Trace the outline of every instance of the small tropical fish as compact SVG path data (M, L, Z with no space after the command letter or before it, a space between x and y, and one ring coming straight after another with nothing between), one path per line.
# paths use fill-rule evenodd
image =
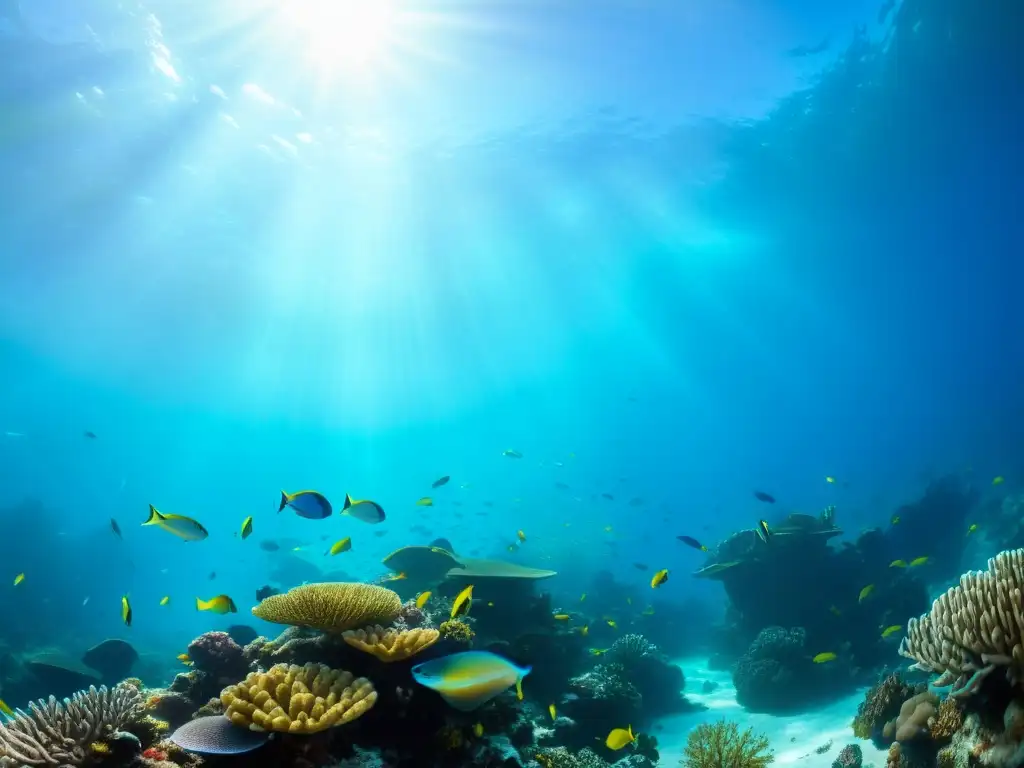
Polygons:
M433 501L431 497L423 497L416 502L417 506L422 506L429 507L433 506Z
M432 595L432 591L425 591L419 595L416 599L415 604L418 609L422 609Z
M580 598L580 602L584 602L587 596L587 594L586 593L582 593Z
M310 490L305 490L290 494L282 490L278 512L284 511L285 507L290 507L301 517L308 519L323 519L329 517L333 512L332 505L324 495L316 491Z
M817 664L826 663L835 660L838 656L833 652L825 652L817 654L813 657L812 661Z
M669 573L668 569L662 569L655 573L650 583L651 588L656 588L668 581Z
M907 567L907 562L902 559L896 559L890 563L889 567L903 568Z
M19 573L14 579L13 586L17 586L21 584L25 579L25 573Z
M895 633L901 631L902 628L901 625L891 625L883 630L881 634L881 638L886 638Z
M389 576L381 580L386 582L393 581L404 580L408 578L406 573L400 571L400 573Z
M517 537L520 542L524 542L526 541L526 537L525 533L521 530L517 530Z
M607 619L606 621L607 625L614 629L617 629L617 623L616 621L611 619Z
M768 524L765 520L759 520L758 525L756 530L759 537L764 543L768 543L772 534Z
M183 663L189 663L192 661L190 657L187 653L181 653L176 656L177 660Z
M356 500L346 493L342 513L369 524L376 524L384 521L386 517L385 513L382 507L375 502L368 500Z
M996 476L992 481L992 485L994 486L1002 484L1005 480L1003 476Z
M460 592L454 600L450 618L454 619L458 616L468 614L472 604L472 599L473 585L469 585Z
M216 579L217 573L216 575L216 571L211 571L208 576L208 580L212 580Z
M466 712L475 710L501 693L512 685L516 686L517 698L522 699L522 679L531 672L531 666L521 667L502 657L487 651L468 651L453 654L416 665L411 670L413 678L419 684L437 691L448 704L457 710Z
M132 610L128 596L124 595L121 600L121 617L123 622L126 626L131 627L132 619Z
M826 480L827 483L831 484L835 483L835 478L832 476L826 476L825 480Z
M244 540L250 536L252 532L253 528L253 516L249 516L245 518L241 527L241 539Z
M967 534L968 536L977 531L979 527L978 524L973 524L969 526L966 536Z
M83 436L88 439L97 439L97 435L94 432L90 431L84 431Z
M930 558L927 556L922 556L915 559L909 562L909 567L917 567L925 564L929 562Z
M838 617L842 617L842 613L836 606L832 605L829 609L832 614Z
M447 484L450 480L450 476L446 475L436 480L432 483L431 487L435 489L439 488Z
M352 545L350 537L346 537L339 540L332 545L329 550L329 554L332 556L351 550Z
M165 596L160 600L159 605L162 606L166 606L168 605L170 601L170 597L169 596Z
M208 537L208 532L199 522L189 517L173 514L161 514L153 505L149 505L149 517L143 526L155 526L186 541L199 541Z
M555 484L556 489L561 490L567 490L571 487L568 484L560 481L556 481Z
M515 552L517 548L515 544L509 544L507 548L509 552Z
M753 496L758 500L765 503L775 504L775 498L769 494L765 492L761 491L754 491Z
M614 751L620 750L629 744L635 742L636 738L630 726L626 729L616 728L611 731L606 738L605 743L606 747Z
M606 525L603 530L608 533L610 533L614 530L612 525Z
M548 711L551 718L553 720L557 719L557 713L555 703L550 703L548 709Z
M692 537L684 535L678 535L676 538L680 541L689 546L700 551L707 552L708 548Z
M553 616L554 620L559 621L568 621L570 618L569 614L556 614Z
M627 605L632 605L632 599L631 597L627 597L626 599Z
M207 611L218 614L236 613L237 609L232 599L228 596L222 594L205 601L197 597L196 600L196 609L199 611Z
M112 531L119 539L122 538L122 533L118 523L117 523L116 519L112 518L110 520L110 526Z
M900 522L901 518L898 514L894 514L891 518L890 523L891 521L891 525L896 525Z
M484 733L484 726L478 722L473 727L473 731L474 735L478 738L482 737Z
M589 632L589 625L585 625L579 628L579 630L580 634L585 637L588 636Z
M875 585L871 584L866 586L860 591L859 595L858 602L861 602L865 599L872 593Z
M493 601L488 601L487 606L493 608L495 604Z
M642 615L649 616L656 614L653 606L648 606L642 611Z
M272 540L262 540L259 544L260 549L270 552L279 551L281 546L276 542Z
M0 713L10 718L15 718L15 712L0 698Z
M601 496L603 498L610 501L614 501L614 495L609 493L602 493Z
M90 596L86 596L83 600L82 605L82 607L86 606L90 600Z
M510 458L520 459L523 458L523 454L517 450L511 449L507 449L502 452L503 456Z

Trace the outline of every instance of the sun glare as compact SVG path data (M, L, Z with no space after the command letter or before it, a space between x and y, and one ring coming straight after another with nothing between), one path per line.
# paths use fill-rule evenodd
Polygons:
M393 0L283 0L281 6L283 18L300 34L306 54L318 65L329 68L340 67L362 67L372 64L387 48L392 34L396 14Z

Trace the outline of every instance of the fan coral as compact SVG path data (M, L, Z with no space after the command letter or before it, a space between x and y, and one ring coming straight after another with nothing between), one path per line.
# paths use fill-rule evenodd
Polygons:
M974 693L988 675L998 667L1005 667L1007 677L1013 685L1024 682L1024 618L1020 597L1024 582L1024 549L1000 552L988 562L987 571L969 572L961 576L960 583L935 600L929 613L908 622L907 633L900 646L900 654L915 661L913 668L940 674L935 686L955 685L950 695L962 696Z
M414 629L406 630L386 629L378 625L362 629L343 632L343 639L351 646L374 656L384 662L390 662L408 659L434 644L439 639L440 633L435 629Z
M656 646L648 641L643 635L634 633L625 635L615 640L607 652L606 656L608 661L622 664L628 666L642 658L657 654L658 650Z
M112 734L142 714L141 694L135 686L120 684L111 689L92 687L60 702L53 697L29 705L29 714L17 709L15 718L0 727L0 767L52 765L80 765L91 756L90 744Z
M240 684L226 688L221 695L221 700L226 708L225 714L232 723L255 730L267 730L294 733L311 733L347 723L361 716L373 706L378 696L370 682L364 678L354 679L351 673L315 664L300 666L279 664L272 667L265 673L252 673Z
M254 615L269 622L307 627L329 632L340 632L376 623L389 624L400 612L402 605L400 597L392 590L376 585L357 583L338 582L307 584L294 588L285 593L267 597L251 610Z
M899 674L895 673L886 677L868 691L858 708L858 712L852 724L854 735L859 738L868 739L879 736L885 724L898 716L902 703L924 690L923 686L915 687L906 683Z
M702 724L690 732L681 765L687 768L763 768L774 761L774 755L769 748L769 743L767 737L754 735L752 729L747 729L741 733L736 723L723 721L712 724Z
M439 627L440 636L445 639L466 644L468 645L472 640L475 634L468 624L458 619L451 619L443 622Z

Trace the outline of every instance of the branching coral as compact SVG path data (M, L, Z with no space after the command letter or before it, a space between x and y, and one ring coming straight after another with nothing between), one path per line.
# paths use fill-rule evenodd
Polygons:
M285 593L267 597L252 609L253 615L271 622L313 628L330 632L339 632L377 623L388 624L398 615L402 607L401 599L394 591L377 585L358 583L338 582L307 584L292 589Z
M760 735L755 735L750 728L740 732L736 723L723 721L712 724L702 724L690 732L681 765L685 768L763 768L774 761L774 755L770 749L768 739Z
M53 697L30 704L28 713L18 710L14 719L0 726L0 767L58 765L80 765L91 756L90 744L114 733L141 715L143 704L138 688L132 685L120 684L111 689L92 687L60 702Z
M1015 685L1024 681L1024 609L1020 598L1024 582L1024 549L1001 552L989 561L987 571L968 572L961 577L960 582L935 601L929 613L908 622L907 633L900 646L900 654L915 661L913 668L938 673L937 686L954 685L951 696L968 695L975 692L986 677L997 668L1005 668L1007 677Z
M631 633L616 639L607 652L606 656L608 661L619 663L628 666L647 656L656 655L658 651L657 646L651 643L641 634Z
M949 741L963 724L963 712L957 700L951 697L947 697L940 703L937 713L928 723L929 733L934 741Z
M392 662L408 659L434 644L439 638L440 634L438 630L417 628L404 630L386 629L378 625L362 629L343 632L343 640L351 646L374 656L384 662Z
M364 678L354 679L351 673L315 664L300 666L279 664L264 673L252 673L240 684L226 688L221 695L227 717L237 725L255 730L265 730L295 733L312 733L352 721L368 711L376 702L377 694L370 682Z

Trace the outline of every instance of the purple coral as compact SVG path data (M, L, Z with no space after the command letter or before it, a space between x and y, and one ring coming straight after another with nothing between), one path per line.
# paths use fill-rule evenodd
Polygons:
M226 632L212 631L199 636L188 647L188 654L194 665L194 669L206 673L215 679L236 682L244 678L248 672L249 664L245 658L243 650Z

